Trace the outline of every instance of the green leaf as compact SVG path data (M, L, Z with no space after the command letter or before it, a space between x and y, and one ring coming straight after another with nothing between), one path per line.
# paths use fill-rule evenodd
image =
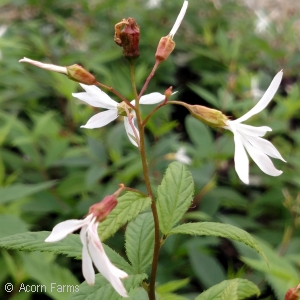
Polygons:
M185 278L187 279L176 280L170 281L157 287L156 290L157 292L162 294L167 293L173 292L181 288L186 286L189 282L189 278Z
M52 298L58 300L65 300L69 294L70 295L77 290L79 286L79 282L70 270L64 268L57 264L53 262L53 256L45 253L22 253L24 267L31 279L33 279L40 284L35 286L41 291L45 292ZM24 285L24 291L26 286Z
M151 263L153 255L154 241L154 224L153 217L152 213L149 212L138 215L136 219L128 224L125 235L126 240L126 244L125 244L127 256L132 265L134 270L134 274L140 274L146 271L148 267Z
M166 236L176 223L178 223L191 204L193 199L194 185L192 177L186 166L178 162L172 162L169 166L163 179L161 184L158 188L157 193L158 193L157 202L157 209L160 225L160 229Z
M1 229L0 234L0 238L7 236L8 236L22 232L24 232L28 231L28 225L18 217L14 215L6 215L2 214L4 215L0 215L0 227Z
M27 232L5 237L0 239L0 248L10 249L30 252L34 251L49 252L66 255L69 257L73 257L77 259L81 259L82 248L82 244L78 234L71 234L61 241L53 243L46 243L45 240L49 235L51 233L47 231L41 232ZM121 269L129 273L132 273L132 267L118 254L113 250L106 245L103 244L104 249L109 258L114 265Z
M100 236L102 241L103 241L111 236L122 226L126 223L132 220L142 211L143 211L151 205L151 199L148 197L144 197L140 194L131 192L128 192L122 196L118 198L118 203L116 207L115 207L104 221L99 224L98 231Z
M184 234L204 236L214 236L231 239L237 241L241 242L247 245L255 250L263 256L266 261L267 260L261 248L254 238L250 234L243 230L234 226L226 224L211 222L199 222L195 223L186 223L172 229L169 233L169 235L174 234Z
M79 287L79 291L73 294L68 300L78 300L97 299L101 299L118 300L125 299L119 295L114 289L110 283L101 275L97 273L95 283L93 286L89 286L86 282L82 283ZM127 291L131 290L138 286L143 280L147 278L147 274L140 274L136 275L130 275L127 279L122 280Z
M207 125L189 115L186 119L185 124L186 122L186 127L189 137L193 143L194 143L197 148L197 156L204 158L211 157L211 155L215 152L215 148L213 140L213 137L210 129Z
M258 296L260 295L260 292L257 286L253 283L245 279L241 279L238 278L230 280L226 280L210 288L194 299L197 300L215 300L219 299L233 300L237 299L239 300L243 300L250 297L255 295ZM231 288L227 290L225 290L233 283L237 285L237 298L223 298L230 293Z
M9 202L37 193L41 191L49 188L55 185L57 181L47 181L49 182L45 182L36 184L15 184L7 187L1 188L0 189L0 204L8 203Z
M238 284L235 280L235 282L231 282L223 291L221 294L220 299L221 300L239 300L237 292L238 288Z

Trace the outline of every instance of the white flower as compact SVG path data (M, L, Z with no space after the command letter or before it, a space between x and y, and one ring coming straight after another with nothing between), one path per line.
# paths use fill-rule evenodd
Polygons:
M236 172L242 181L247 184L249 183L249 161L245 149L262 171L267 174L273 176L278 176L282 174L282 171L276 169L269 157L280 159L285 162L285 161L275 147L268 141L262 138L267 131L272 131L271 127L264 126L258 127L242 124L242 122L263 110L272 99L278 88L282 78L283 73L281 70L274 78L266 92L260 100L251 110L241 117L233 121L227 119L225 129L232 131L234 135L235 149L234 159Z
M101 274L106 278L117 292L123 297L128 297L126 290L120 278L125 278L129 275L113 265L105 253L97 232L97 228L100 223L96 221L96 217L92 214L89 214L84 220L67 220L56 225L49 236L44 242L56 242L62 240L69 234L81 228L80 234L80 238L83 245L82 254L82 270L84 278L89 285L93 285L95 281L95 274L93 266L93 263Z
M86 124L86 125L80 127L91 129L102 127L113 121L117 118L121 110L124 114L124 108L122 108L122 105L127 105L123 102L119 103L112 99L105 93L100 89L94 85L90 86L82 84L79 84L84 88L86 92L76 93L71 94L80 100L85 102L95 107L105 108L107 110L99 113L90 118ZM153 92L155 93L148 94L141 97L139 103L147 105L152 104L156 104L165 100L165 95L161 94L157 92ZM129 139L133 145L137 146L135 139L135 135L132 128L130 124L127 116L124 116L124 121L125 129ZM127 106L128 111L135 117L134 111L131 112L131 108ZM134 106L135 104L135 100L132 100L130 103ZM138 130L136 129L136 133L138 134ZM133 124L135 119L133 118Z
M184 1L183 5L179 14L169 34L172 38L172 40L179 27L185 15L188 5L188 1Z

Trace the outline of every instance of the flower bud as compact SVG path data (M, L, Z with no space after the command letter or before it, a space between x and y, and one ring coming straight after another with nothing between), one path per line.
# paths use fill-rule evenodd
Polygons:
M102 201L91 206L89 210L89 214L93 214L97 219L98 222L100 222L104 221L112 210L114 209L118 202L117 201L117 197L114 195L107 195Z
M300 288L300 283L296 288L292 288L288 289L288 290L285 296L284 300L298 300L300 296L299 290Z
M226 122L228 119L221 111L214 109L208 108L204 106L196 105L190 105L186 104L185 107L189 110L192 115L192 116L201 121L212 127L222 127L226 126Z
M123 49L123 53L126 58L129 59L133 58L134 59L138 58L140 54L139 52L139 48L140 30L134 18L128 18L127 20L125 19L115 25L115 34L114 39L117 45L121 46Z
M165 95L167 99L173 94L172 91L172 86L170 86L166 91L165 89L164 95Z
M97 83L97 81L95 77L81 66L77 64L74 64L74 65L67 67L66 66L67 71L67 75L69 79L88 85L93 85Z

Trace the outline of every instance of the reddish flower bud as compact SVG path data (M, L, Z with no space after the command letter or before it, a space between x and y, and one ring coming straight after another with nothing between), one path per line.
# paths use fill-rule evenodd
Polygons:
M165 91L164 95L165 95L167 99L173 94L172 91L172 86L171 86Z
M288 290L285 296L284 300L298 300L300 296L300 291L299 293L300 287L300 283L296 288L292 288L288 289Z
M89 210L89 214L93 214L97 219L98 222L100 222L104 221L112 210L114 209L118 202L117 201L117 197L114 195L107 195L102 201L91 206Z
M124 56L128 59L134 59L138 58L140 54L139 50L140 29L136 22L134 18L128 18L127 20L125 19L115 25L115 34L114 39L117 45L121 46L123 48L123 52Z

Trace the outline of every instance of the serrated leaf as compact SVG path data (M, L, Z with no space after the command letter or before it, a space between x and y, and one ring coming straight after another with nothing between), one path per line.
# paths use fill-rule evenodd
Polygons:
M126 223L132 220L142 211L143 211L151 205L151 199L148 197L144 197L140 194L131 192L128 192L122 196L118 198L118 202L117 206L113 209L105 220L101 222L98 228L98 231L102 241L103 241L111 236L122 226Z
M55 185L57 181L47 181L49 182L45 182L36 184L15 184L7 187L1 188L0 189L0 204L8 203L9 202L37 193L41 191L49 188Z
M89 286L86 282L82 283L79 287L79 291L75 293L68 298L68 300L84 300L101 299L118 300L125 299L119 295L114 289L110 283L101 275L97 273L95 283L93 286ZM129 275L127 279L122 280L127 291L136 287L145 279L147 278L147 274L139 274L137 275Z
M231 280L226 280L210 288L194 299L197 300L216 300L220 299L221 300L221 296L224 291L230 284L235 283L237 284L237 298L235 299L242 300L243 300L250 297L255 295L258 296L260 295L260 292L257 286L253 283L245 279L236 278Z
M254 238L250 234L243 230L237 227L230 225L221 223L209 222L199 222L195 223L188 223L180 225L172 229L169 233L169 235L174 234L184 234L204 236L214 236L231 239L237 241L241 242L247 245L255 250L262 255L267 263L267 260L261 248Z
M179 222L182 217L189 207L193 199L194 183L191 174L188 170L186 166L178 162L174 162L169 165L166 171L165 175L160 186L158 186L157 193L158 194L157 201L157 209L159 220L161 230L163 234L167 235L174 225Z
M31 279L33 279L40 284L35 287L40 287L40 291L47 293L51 298L58 300L64 300L76 290L79 286L79 282L69 269L64 268L50 260L49 253L46 256L46 253L25 253L23 252L21 256L23 259L24 267Z
M125 235L126 241L125 245L126 249L127 256L132 265L135 274L140 274L146 271L148 267L151 263L153 255L154 241L154 224L153 217L152 213L148 212L139 215L136 219L128 224Z
M221 294L220 299L221 300L239 300L237 292L238 287L238 283L235 281L233 282L232 282L225 288Z
M50 232L45 231L41 232L28 232L5 237L0 239L0 248L10 249L23 251L34 252L32 251L51 252L57 254L61 254L78 259L82 258L81 257L82 249L82 244L78 234L71 234L61 241L53 243L46 243L45 240L50 234ZM129 273L132 273L132 268L129 263L125 261L122 257L113 250L107 246L108 245L103 244L104 249L109 258L114 265L123 270Z

